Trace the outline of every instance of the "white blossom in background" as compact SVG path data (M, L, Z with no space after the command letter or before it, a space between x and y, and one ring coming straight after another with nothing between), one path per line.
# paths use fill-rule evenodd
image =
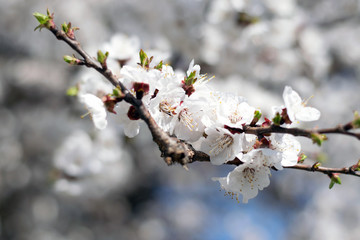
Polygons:
M92 141L88 134L79 130L74 132L65 140L60 148L56 152L54 158L54 164L56 168L63 171L67 175L74 177L82 177L86 176L100 172L102 167L101 163L94 158L92 151Z
M122 143L118 137L115 129L106 129L96 133L94 139L90 138L89 134L79 130L72 133L63 143L54 156L54 167L59 171L65 175L56 180L54 187L57 192L69 195L80 195L100 197L107 193L110 190L114 188L125 187L131 176L133 169L133 164L129 154L122 146Z
M141 44L140 39L136 36L130 36L120 33L116 33L118 34L113 35L109 42L103 44L102 50L103 48L105 52L109 52L109 59L115 60L118 61L123 61L128 65L135 65L138 61L139 51Z

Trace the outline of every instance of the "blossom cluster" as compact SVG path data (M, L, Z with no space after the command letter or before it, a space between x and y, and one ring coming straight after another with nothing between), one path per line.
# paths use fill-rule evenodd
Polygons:
M269 185L270 168L280 170L285 166L291 166L296 164L300 156L301 146L294 136L287 134L267 134L261 135L245 134L243 126L267 126L274 124L288 127L303 121L313 121L319 119L321 113L316 109L308 106L291 87L286 86L283 93L284 106L273 106L273 116L264 119L260 125L261 110L250 105L244 97L217 91L206 84L213 78L200 73L200 66L191 61L186 72L176 71L170 66L147 57L144 51L140 49L140 63L133 64L137 54L134 50L124 58L115 55L112 59L111 50L117 41L113 41L105 47L109 50L109 66L117 66L113 70L123 84L137 99L141 99L160 128L166 132L193 145L197 151L201 151L209 155L211 163L215 165L225 164L230 161L238 160L240 164L225 177L215 178L226 191L237 196L241 194L244 203L256 196L258 192ZM87 89L91 81L86 81L79 85L79 100L87 106L96 128L103 129L107 126L106 110L116 113L124 129L124 134L129 137L135 137L139 132L141 119L134 107L123 101L116 102L116 91L111 94L111 88L95 88L90 91L81 89ZM117 43L117 51L121 45L128 46L127 41L138 42L131 38L116 36L123 44Z

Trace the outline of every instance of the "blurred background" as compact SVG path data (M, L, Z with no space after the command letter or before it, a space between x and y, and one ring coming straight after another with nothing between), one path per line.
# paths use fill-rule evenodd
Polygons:
M220 91L234 92L246 97L250 105L260 107L265 114L271 114L271 106L283 103L281 96L285 85L291 85L304 99L313 96L309 104L319 109L322 114L320 121L302 127L330 127L352 120L354 110L360 110L360 46L360 0L304 0L300 1L290 0L114 0L42 1L0 0L0 239L43 240L144 239L148 240L181 239L358 239L360 215L360 181L357 177L342 176L342 184L328 190L329 178L321 173L309 173L291 169L272 173L271 184L247 204L240 203L225 194L211 178L227 175L232 166L212 166L207 163L193 163L186 172L181 166L166 166L147 129L143 127L139 136L132 139L125 138L114 114L110 117L108 129L100 132L95 130L89 118L80 118L86 111L75 98L66 96L66 89L78 82L86 70L66 65L61 58L74 52L47 31L33 32L37 24L32 12L46 13L46 8L55 13L55 21L58 26L66 20L81 29L76 34L78 39L92 54L115 34L132 37L145 49L157 49L165 54L173 67L185 71L192 58L202 67L202 72L217 76L210 83ZM347 136L332 136L321 148L312 145L310 140L300 138L304 153L312 160L322 160L324 166L338 167L351 166L360 158L359 142Z

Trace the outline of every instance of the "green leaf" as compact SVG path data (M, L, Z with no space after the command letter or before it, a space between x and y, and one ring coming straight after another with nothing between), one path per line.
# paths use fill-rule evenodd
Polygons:
M142 50L144 49L141 49L139 53L140 59L140 65L144 67L145 65L146 59L148 58L146 53Z
M330 189L336 184L342 185L341 184L341 179L339 175L339 173L333 173L330 178L331 178L331 181L329 185L329 189Z
M62 26L62 29L66 34L69 30L69 26L68 23L67 25L65 21L61 26Z
M312 132L311 137L312 141L319 146L321 146L323 142L327 140L328 139L326 135L325 134L313 133Z
M113 89L113 96L118 97L124 97L124 95L120 87L117 87Z
M34 15L33 16L37 19L40 24L45 25L50 20L49 16L36 12L32 14Z
M163 66L163 61L160 61L159 64L154 67L156 69L161 71Z
M188 86L189 86L195 83L196 81L196 77L195 79L196 73L196 71L194 71L190 73L185 80L185 84Z
M102 64L104 64L109 54L107 51L105 54L100 50L97 52L97 60Z

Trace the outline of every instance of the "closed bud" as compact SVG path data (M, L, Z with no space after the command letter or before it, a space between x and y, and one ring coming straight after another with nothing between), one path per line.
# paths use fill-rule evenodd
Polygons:
M106 61L109 54L109 52L107 52L104 54L100 49L97 53L97 59L99 63L100 63L102 67L106 69L107 67Z
M273 123L273 124L278 126L282 124L281 123L282 118L280 114L278 113L276 113L275 117L272 119Z
M352 122L353 128L360 128L360 117L358 112L356 111L355 110L354 117L354 118Z
M71 65L78 65L81 61L75 57L73 56L65 55L63 58L65 62L69 63Z
M329 189L331 189L335 184L339 184L340 186L341 182L341 178L338 176L341 174L337 173L333 173L329 174L329 176L331 180L331 181L329 185Z
M319 162L317 162L313 164L312 169L314 169L314 170L319 168L321 165L321 163Z
M254 117L251 123L250 124L251 126L255 126L256 124L260 119L262 115L262 114L259 110L255 110L254 115Z
M299 157L298 158L298 163L303 163L307 157L304 153L301 153Z

